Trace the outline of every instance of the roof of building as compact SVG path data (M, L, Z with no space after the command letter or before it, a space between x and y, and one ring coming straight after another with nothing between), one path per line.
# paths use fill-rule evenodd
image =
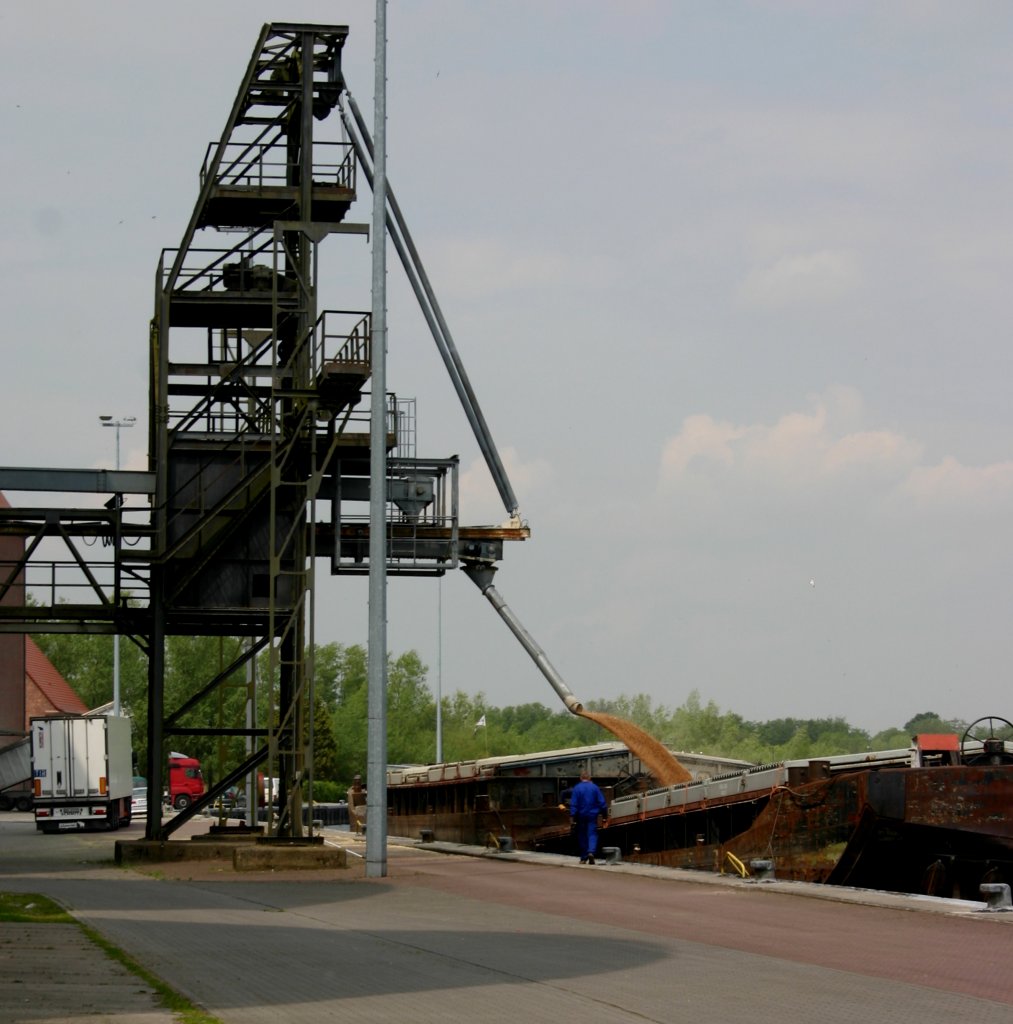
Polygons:
M25 636L25 667L26 677L36 685L56 711L74 714L83 714L88 710L85 704L64 679L31 637Z

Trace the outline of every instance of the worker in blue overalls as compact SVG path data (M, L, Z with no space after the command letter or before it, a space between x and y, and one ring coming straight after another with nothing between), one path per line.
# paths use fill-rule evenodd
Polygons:
M589 771L583 770L580 774L580 780L573 790L570 802L570 817L576 831L581 864L594 864L597 847L597 832L599 815L603 817L607 814L607 805L602 791L590 778Z

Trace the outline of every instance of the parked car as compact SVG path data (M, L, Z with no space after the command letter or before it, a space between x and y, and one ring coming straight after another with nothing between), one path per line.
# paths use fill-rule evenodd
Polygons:
M134 787L132 791L132 818L145 818L147 815L147 789L145 785L144 787Z

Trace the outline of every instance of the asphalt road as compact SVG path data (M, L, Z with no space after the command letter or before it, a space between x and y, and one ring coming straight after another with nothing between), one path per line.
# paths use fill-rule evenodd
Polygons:
M296 1024L325 1021L501 1022L531 1021L634 1022L712 1021L730 1024L894 1022L1013 1024L1013 914L986 914L972 905L845 892L832 899L811 887L755 884L622 866L577 867L575 861L526 855L452 856L414 845L391 848L388 878L293 876L153 877L111 866L113 834L42 836L11 814L0 818L0 889L48 893L173 986L230 1024ZM106 1020L128 1020L108 1004ZM346 832L339 839L364 852Z

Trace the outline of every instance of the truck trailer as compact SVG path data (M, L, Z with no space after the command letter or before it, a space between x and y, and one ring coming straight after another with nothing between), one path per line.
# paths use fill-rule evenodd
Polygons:
M16 810L23 812L32 810L33 805L30 742L29 736L25 736L0 749L0 811ZM0 736L0 744L4 743L4 738Z
M31 718L30 727L36 828L45 833L94 829L113 830L130 823L133 781L130 719L113 716L55 716Z

